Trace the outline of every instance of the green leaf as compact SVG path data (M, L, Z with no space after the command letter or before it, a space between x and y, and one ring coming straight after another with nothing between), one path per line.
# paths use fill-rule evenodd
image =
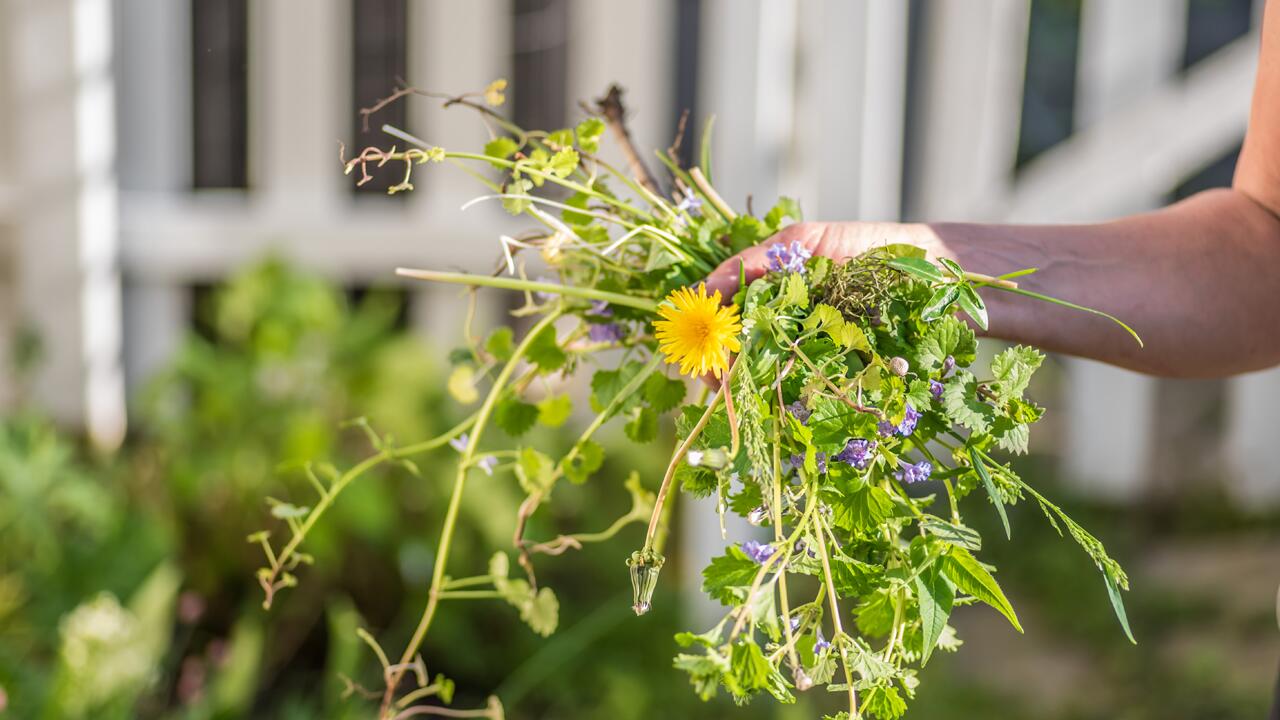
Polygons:
M926 515L921 522L922 529L941 540L950 544L974 551L979 551L981 547L981 537L978 532L964 525L952 523L931 515Z
M574 134L571 129L565 128L548 133L546 140L547 144L557 148L566 148L572 146L574 141Z
M624 431L628 438L634 442L643 444L651 442L657 437L658 423L657 415L650 407L640 407L632 419L624 426Z
M779 302L779 307L784 310L789 307L808 308L809 302L808 289L803 275L799 273L792 273L787 275L783 283L783 287Z
M897 720L905 714L906 708L906 703L899 694L896 688L889 686L876 686L867 691L864 695L863 706L863 711L873 716L879 720Z
M508 396L499 402L494 411L493 419L496 426L512 437L520 437L533 427L539 416L538 406L524 402L514 396Z
M834 507L833 519L839 526L855 531L859 530L866 531L876 530L882 522L893 513L893 500L886 491L877 486L864 486L844 493Z
M560 178L564 178L572 174L577 167L579 162L579 156L576 150L569 148L565 148L556 152L550 160L547 168L550 173Z
M548 325L535 337L526 350L526 358L537 366L542 372L547 373L557 370L563 366L567 360L567 356L558 343L554 326Z
M566 394L548 396L537 404L538 414L537 422L548 427L560 427L570 417L573 408L571 398Z
M1027 387L1032 376L1044 361L1044 355L1035 349L1021 345L1005 349L991 361L991 373L994 381L991 385L992 391L1003 401L1020 400Z
M561 469L565 476L573 483L582 484L596 471L602 466L604 457L604 449L596 442L589 439L580 443L572 457L568 456L561 462Z
M1103 574L1109 598L1116 616L1122 627L1127 637L1132 644L1137 644L1136 640L1130 628L1123 602L1119 589L1108 573L1104 570Z
M515 472L521 488L528 494L549 491L555 481L554 464L549 457L533 448L525 447L520 452L518 461L515 466Z
M939 258L938 263L943 266L944 270L955 279L958 280L964 279L965 273L959 264L949 258Z
M522 178L510 181L504 188L506 194L516 196L503 198L502 203L505 210L512 215L518 215L528 210L532 206L528 194L533 188L533 183L527 179Z
M675 471L674 480L682 490L689 493L695 497L702 498L708 497L718 489L718 479L713 471L707 468L691 466L683 462Z
M938 288L933 294L926 305L921 311L920 316L921 320L929 322L939 319L947 313L951 305L961 297L961 285L949 284Z
M687 391L687 387L683 380L678 378L672 379L658 373L654 373L647 378L643 387L643 398L656 413L664 413L678 406L685 398Z
M940 559L944 573L958 589L993 607L1006 617L1018 632L1023 632L1015 612L992 575L970 552L954 546L947 555Z
M502 136L489 141L484 147L484 154L490 157L502 159L507 159L514 155L520 147L511 137Z
M970 316L984 331L988 329L988 313L984 302L971 285L967 284L958 285L959 293L956 299L957 303L964 312Z
M780 197L775 205L765 215L764 222L774 233L783 226L783 218L789 218L798 222L803 220L799 202L789 197Z
M576 133L579 147L585 152L593 154L599 151L599 140L605 129L605 124L600 118L589 117L576 126Z
M930 325L918 346L916 362L917 369L922 369L933 375L939 373L947 356L952 356L959 367L964 367L973 362L976 352L976 339L971 327L953 316L947 316Z
M976 433L987 433L995 414L994 408L980 399L978 395L976 378L968 371L959 371L945 386L942 398L944 408L950 420Z
M614 370L599 370L593 375L591 383L592 393L590 402L592 409L599 413L605 409L636 374L643 370L644 365L637 361L631 361ZM635 407L638 403L640 398L636 395L626 399L616 411L624 413Z
M914 583L921 617L923 638L921 666L926 665L930 656L945 628L950 615L955 597L954 589L935 563L915 577Z
M520 608L521 619L538 635L546 637L554 633L558 625L558 618L559 606L557 597L551 589L544 586L524 604Z
M1002 497L980 457L979 453L970 448L969 453L973 466L981 479L988 494L1000 517L1005 531L1007 539L1011 539L1011 529Z
M673 667L686 672L690 675L690 681L699 697L704 701L709 700L715 696L722 677L729 672L730 666L728 659L709 649L705 655L696 655L683 653L676 656L673 662Z
M745 700L753 694L762 690L770 692L774 697L783 702L793 702L794 698L789 692L786 682L764 655L760 647L751 639L743 639L733 646L730 662L730 670L723 677L726 688L739 700Z
M495 329L486 340L483 348L499 362L505 362L510 359L514 351L513 332L512 327L505 326Z
M902 256L890 259L886 262L888 266L932 284L944 282L946 278L943 273L937 266L921 257Z
M736 545L727 547L725 555L713 558L710 564L703 569L703 592L725 605L734 605L744 601L749 588L752 584L761 566L749 559Z

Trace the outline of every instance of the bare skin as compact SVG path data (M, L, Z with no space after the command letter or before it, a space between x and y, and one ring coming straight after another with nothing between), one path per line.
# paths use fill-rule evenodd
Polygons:
M1280 22L1278 2L1268 2L1262 33L1262 46L1249 126L1231 189L1210 190L1156 211L1099 224L1023 226L967 223L881 223L859 222L801 223L786 228L764 245L751 248L723 264L708 277L708 288L729 295L736 289L740 261L749 280L761 275L769 264L764 252L770 243L798 241L815 253L839 260L884 243L906 242L920 246L933 258L953 258L969 271L995 275L1033 267L1038 272L1018 280L1023 288L1104 310L1128 322L1143 338L1147 346L1140 349L1125 332L1102 318L990 289L983 293L990 310L992 336L1167 377L1216 377L1280 365Z

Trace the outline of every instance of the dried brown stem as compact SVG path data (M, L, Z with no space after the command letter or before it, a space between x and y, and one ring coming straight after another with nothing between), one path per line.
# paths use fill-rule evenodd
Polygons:
M630 171L640 185L656 195L661 195L662 191L637 150L626 125L626 113L622 98L623 92L622 88L616 84L611 84L604 97L596 99L596 110L603 118L612 131L625 156Z

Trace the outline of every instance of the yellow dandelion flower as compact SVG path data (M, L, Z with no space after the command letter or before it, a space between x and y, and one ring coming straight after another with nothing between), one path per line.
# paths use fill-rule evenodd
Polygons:
M672 292L659 308L657 313L664 319L653 322L660 348L669 363L679 363L681 374L696 376L712 372L717 379L727 369L730 353L740 351L740 343L737 337L741 330L737 305L721 306L721 296L718 290L709 298L704 284L700 284L696 292L690 288L682 288Z

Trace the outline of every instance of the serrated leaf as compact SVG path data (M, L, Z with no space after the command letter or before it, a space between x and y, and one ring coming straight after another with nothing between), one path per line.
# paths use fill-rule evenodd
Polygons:
M906 712L906 703L899 694L897 689L891 686L876 686L864 693L863 711L880 720L899 720Z
M867 531L875 529L893 513L893 501L887 492L878 486L865 486L845 492L835 504L833 518L836 523L842 527L855 531Z
M624 431L628 438L634 442L643 444L651 442L656 438L658 426L657 414L650 407L640 407L633 418L624 426Z
M643 398L656 413L664 413L678 406L685 398L688 388L680 378L672 379L658 373L653 373L647 378L643 387Z
M539 492L544 493L549 490L553 484L555 478L553 461L546 455L531 447L525 447L520 452L518 460L515 466L515 472L521 488L528 494Z
M514 351L513 330L507 326L502 326L490 333L484 344L485 351L491 355L499 362L505 362L510 359Z
M960 590L991 606L1004 615L1019 633L1024 632L1014 610L992 575L971 553L961 548L953 547L951 551L940 560L944 574Z
M474 403L479 399L479 394L475 386L475 370L470 364L463 364L455 367L447 380L447 389L450 395L459 403L465 405Z
M600 118L589 117L577 125L575 129L579 146L583 151L593 154L599 151L599 141L605 129L605 124Z
M614 370L597 370L593 376L591 383L592 392L590 400L591 406L597 413L602 412L613 400L617 395L637 374L643 370L644 365L637 361L631 361ZM634 395L622 402L617 412L625 413L634 408L640 401L639 395Z
M1045 356L1035 349L1019 345L1005 350L992 359L990 369L994 381L991 385L991 390L1003 401L1021 399L1033 374L1041 366Z
M494 424L511 437L520 437L531 429L538 419L539 411L537 406L523 401L514 396L508 396L499 402L493 413Z
M915 277L931 284L943 282L946 278L943 273L937 266L921 257L901 256L885 261L888 266Z
M731 605L744 602L748 590L761 566L750 559L736 546L729 546L725 554L714 558L702 571L703 579L702 589L707 595L725 605Z
M978 532L966 526L952 523L931 515L926 515L921 522L922 529L941 540L950 544L974 551L979 551L981 547L981 537Z
M573 407L571 399L566 393L545 398L537 404L538 414L537 422L548 427L561 427L571 414Z
M944 389L942 399L945 412L950 420L976 433L987 433L995 416L994 409L978 397L976 377L966 371L959 371L947 384Z
M546 140L547 144L557 148L564 148L572 146L574 139L574 134L572 129L564 128L548 133Z
M558 343L554 326L548 325L540 331L527 348L525 357L531 362L538 366L539 370L545 373L557 370L563 366L567 360L567 356Z
M558 151L553 155L548 163L547 168L548 172L558 177L563 178L568 177L577 168L579 161L579 156L576 150L569 148L565 148Z
M604 457L604 450L597 442L588 439L577 445L578 451L571 456L567 456L561 463L561 470L570 481L576 484L582 484L596 471L602 466Z
M502 136L489 141L484 147L484 154L490 157L502 159L508 159L516 153L520 146L510 137ZM494 167L501 167L499 164Z
M808 309L809 299L808 289L803 275L799 273L791 273L786 276L779 299L779 307L784 310L791 307L796 307L802 309Z
M935 564L916 576L914 583L921 618L923 638L921 666L926 665L945 628L951 612L955 597L954 589Z
M973 361L976 351L976 338L972 330L964 322L953 316L947 316L929 326L917 347L916 365L930 374L939 373L947 356L952 356L959 367L965 367Z
M765 214L764 221L769 228L775 232L783 227L783 218L789 218L797 222L802 221L802 213L798 201L788 197L779 197L777 203Z

